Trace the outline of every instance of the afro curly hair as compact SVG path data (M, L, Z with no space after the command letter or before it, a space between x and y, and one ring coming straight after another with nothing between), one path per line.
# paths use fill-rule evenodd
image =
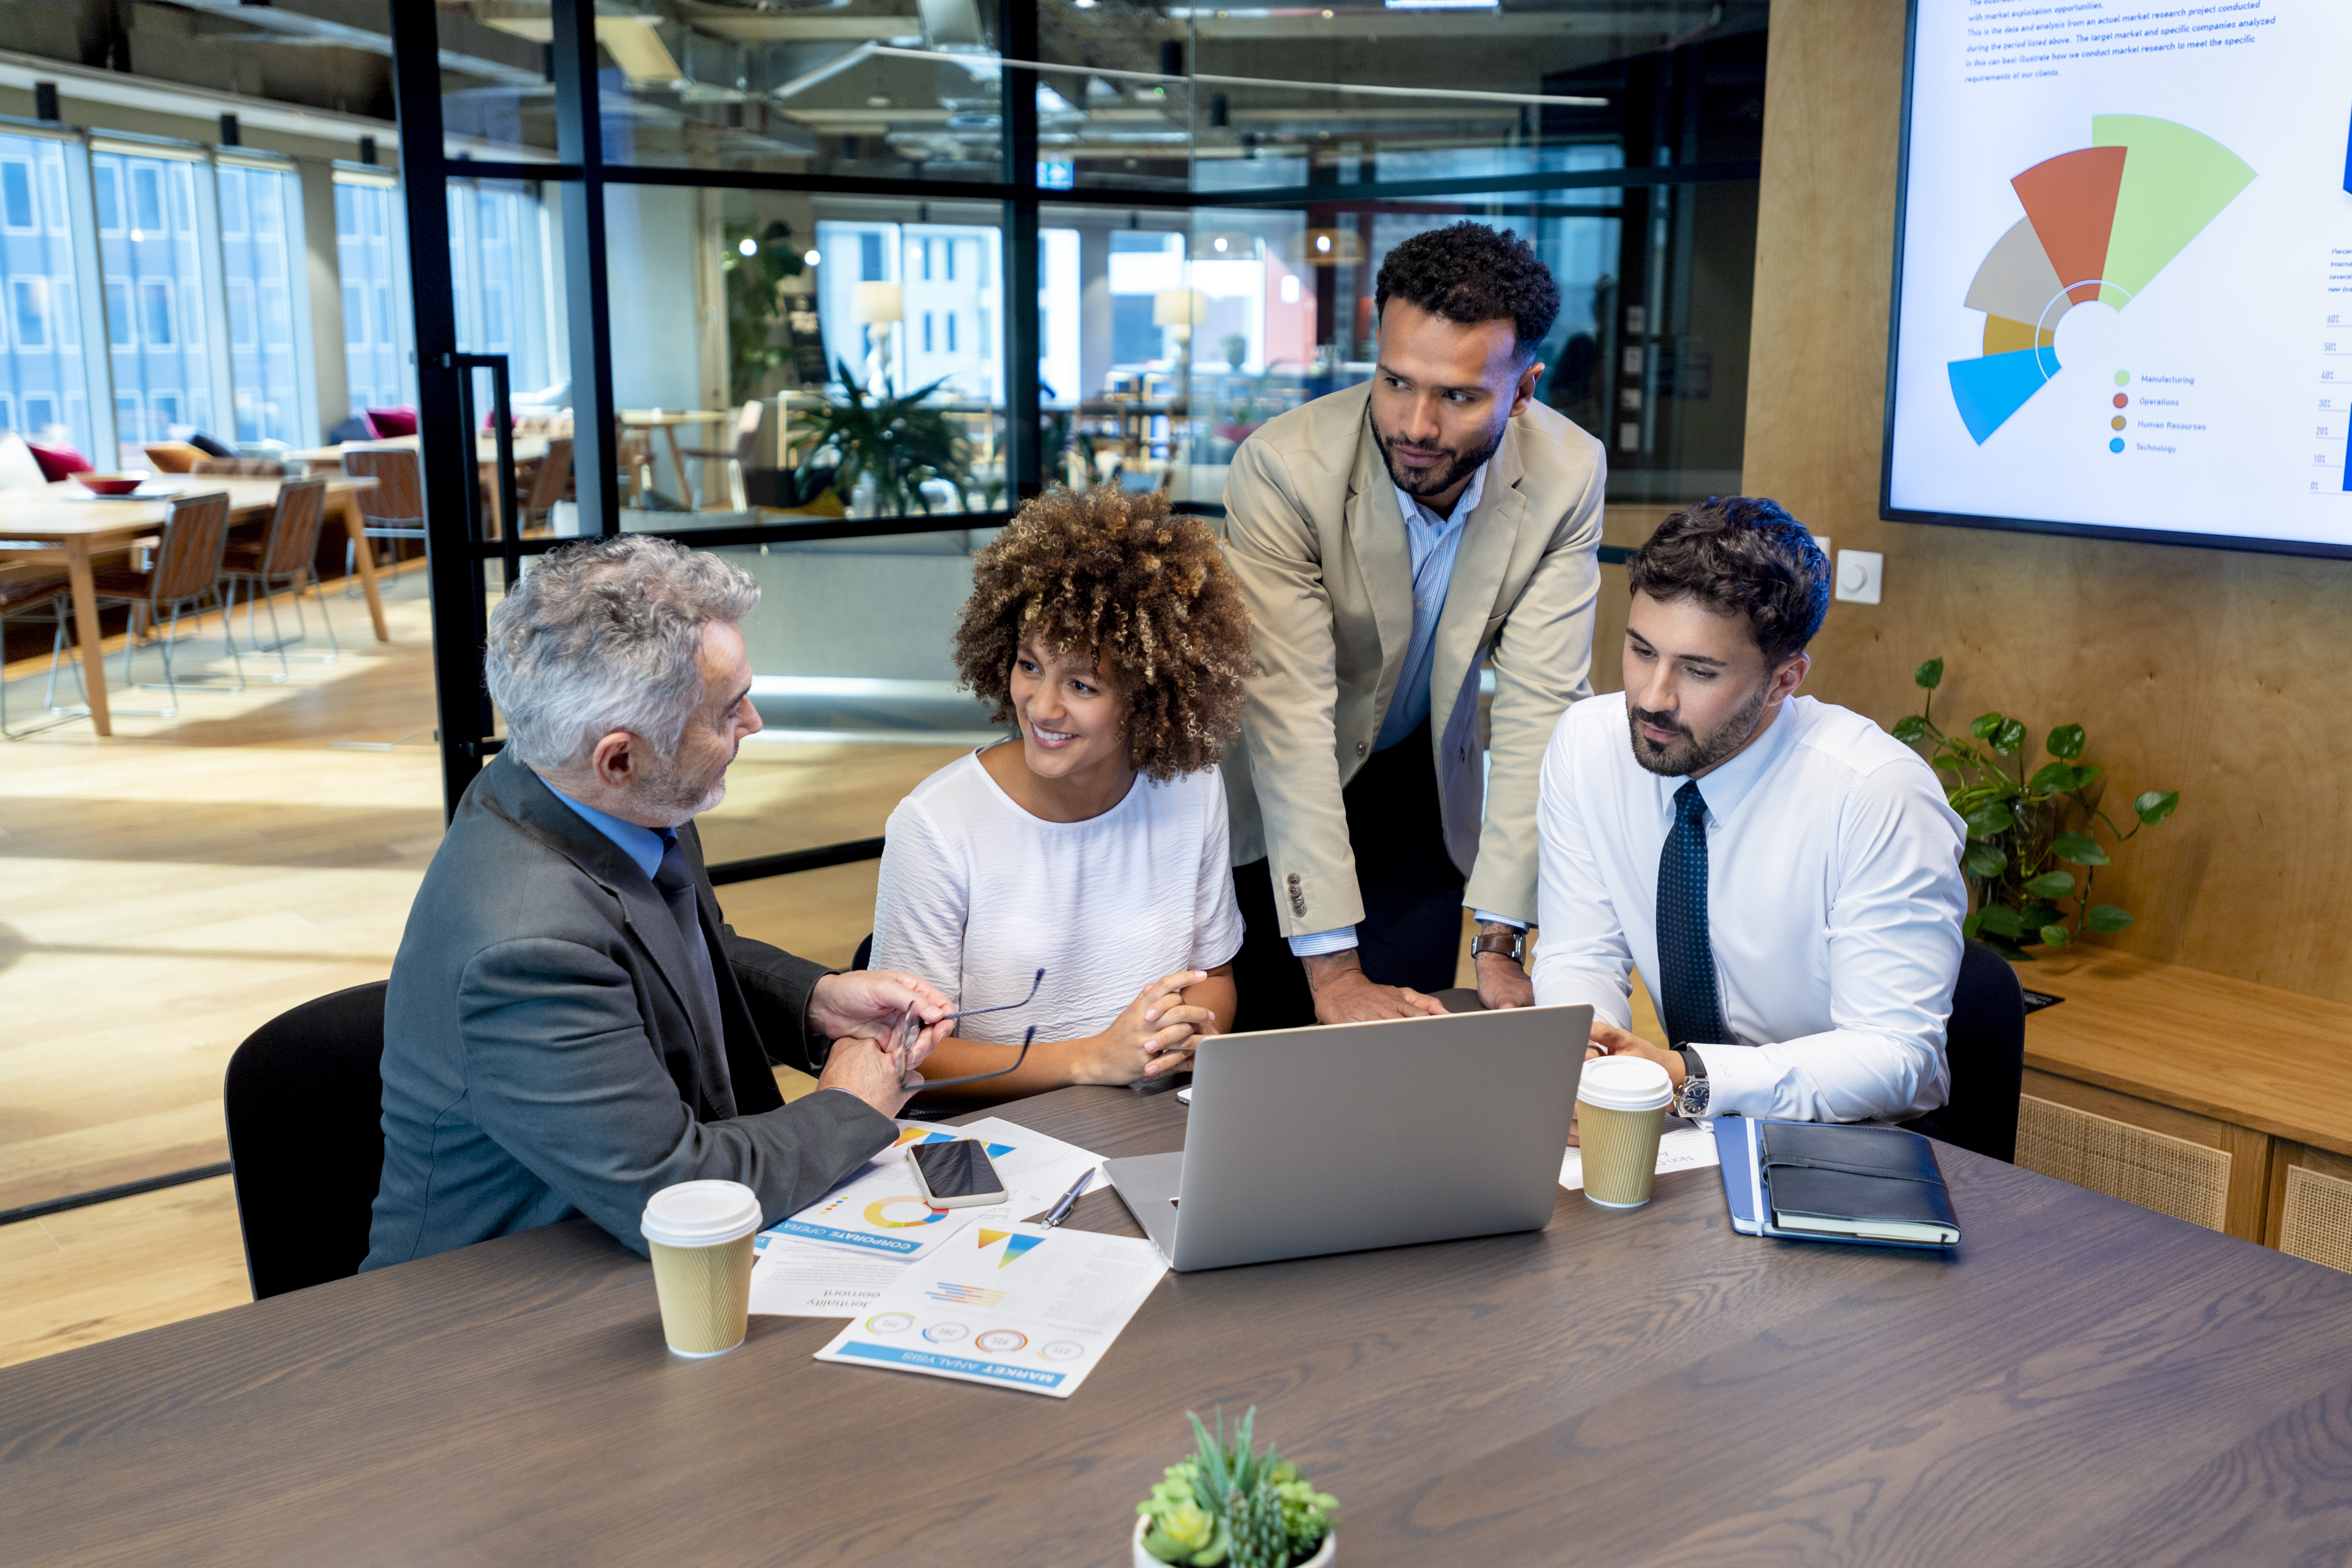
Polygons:
M1383 315L1392 297L1450 321L1472 326L1506 318L1513 320L1516 363L1523 368L1531 362L1556 321L1560 307L1559 292L1551 273L1527 242L1515 233L1467 221L1415 235L1395 247L1384 259L1376 280L1375 307Z
M1124 703L1128 757L1137 770L1160 782L1214 765L1241 721L1244 679L1252 668L1248 614L1214 533L1198 518L1172 515L1164 494L1128 492L1112 484L1076 493L1057 488L1024 503L1008 527L975 558L973 594L961 611L954 655L961 682L984 700L993 700L996 722L1013 720L1009 679L1021 646L1033 636L1046 651L1094 650L1105 659Z

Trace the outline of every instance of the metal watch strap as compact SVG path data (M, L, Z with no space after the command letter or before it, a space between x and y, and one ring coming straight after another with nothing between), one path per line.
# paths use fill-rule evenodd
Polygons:
M1676 1047L1676 1054L1681 1058L1685 1068L1685 1081L1676 1091L1672 1108L1675 1114L1685 1117L1705 1116L1711 1097L1705 1063L1696 1051L1688 1047Z

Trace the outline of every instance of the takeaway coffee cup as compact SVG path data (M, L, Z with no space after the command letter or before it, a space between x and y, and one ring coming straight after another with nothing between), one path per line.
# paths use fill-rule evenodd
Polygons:
M1643 1206L1650 1198L1664 1111L1672 1098L1670 1079L1664 1067L1637 1057L1607 1057L1585 1063L1578 1089L1578 1117L1585 1194L1590 1201L1616 1209Z
M644 1211L640 1227L649 1247L666 1340L674 1354L697 1358L719 1355L738 1346L746 1335L750 1289L755 1257L754 1239L763 1218L757 1195L744 1184L724 1180L697 1180L656 1191Z

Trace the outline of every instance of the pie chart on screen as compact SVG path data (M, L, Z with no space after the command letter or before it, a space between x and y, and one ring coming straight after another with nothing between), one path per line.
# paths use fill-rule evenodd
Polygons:
M1980 447L2062 369L2056 352L2057 321L2076 305L2095 302L2121 311L2252 181L2255 171L2221 143L2179 122L2137 115L2105 115L2093 118L2093 145L2059 154L2018 174L2010 181L2026 215L1996 242L1979 268L1964 298L1966 308L1985 312L1981 355L1950 362L1948 370L1956 407L1974 441Z

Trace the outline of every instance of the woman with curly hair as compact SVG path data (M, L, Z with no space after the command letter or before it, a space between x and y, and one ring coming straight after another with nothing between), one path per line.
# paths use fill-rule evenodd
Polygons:
M976 560L974 593L962 610L954 648L961 680L1021 732L961 758L918 785L888 818L871 963L925 975L963 1007L1019 1002L1042 967L1045 980L1031 1005L974 1017L934 1048L925 1071L934 1078L999 1069L1033 1024L1037 1037L1021 1070L984 1085L992 1100L1076 1083L1128 1083L1186 1069L1196 1040L1230 1026L1236 998L1230 963L1244 937L1229 869L1225 796L1215 764L1239 721L1250 651L1247 617L1216 539L1198 519L1171 515L1165 497L1107 488L1032 500Z

